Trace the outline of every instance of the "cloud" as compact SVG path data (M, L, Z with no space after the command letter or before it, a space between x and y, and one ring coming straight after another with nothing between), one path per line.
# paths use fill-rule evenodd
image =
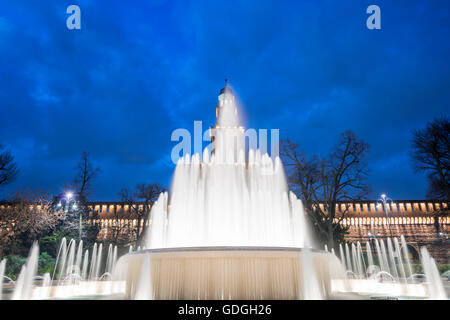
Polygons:
M228 77L243 104L246 125L255 128L279 128L281 136L297 141L309 153L327 153L342 131L351 129L371 144L370 163L375 164L391 160L408 162L408 158L397 155L407 153L411 129L424 126L426 121L443 112L450 97L448 56L450 47L446 38L449 32L448 2L434 1L381 1L382 30L370 31L365 27L367 1L357 4L353 1L287 2L260 1L256 2L229 1L225 2L143 1L133 5L123 2L97 1L79 1L82 13L82 30L72 32L65 27L65 3L54 0L43 5L34 1L6 4L0 15L0 71L0 109L7 120L0 128L0 140L13 147L22 170L17 184L39 185L42 180L49 189L56 190L68 179L81 151L86 149L104 170L96 185L95 198L112 199L122 186L154 181L169 183L173 167L165 162L173 144L170 140L171 131L181 127L192 130L193 120L203 120L204 126L215 123L215 107L218 91L223 85L223 78ZM425 193L424 178L409 171L386 172L393 169L372 164L372 180L374 190L382 189L384 181L397 181L392 186L398 189L402 181L415 187L402 187L397 196L405 198L421 198Z

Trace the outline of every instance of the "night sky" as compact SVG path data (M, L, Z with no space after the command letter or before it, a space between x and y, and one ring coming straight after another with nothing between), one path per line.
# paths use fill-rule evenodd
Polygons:
M326 155L344 130L350 129L371 145L368 159L373 198L386 191L392 199L421 199L425 197L426 181L424 174L414 172L408 154L411 146L412 130L423 127L436 116L449 113L450 1L354 1L210 1L128 1L0 0L0 141L11 150L21 171L15 182L0 189L3 194L16 187L28 187L58 193L73 179L81 151L86 150L102 171L94 185L93 200L118 200L117 193L122 187L133 188L136 184L158 182L168 187L174 167L169 157L175 143L170 140L171 132L179 127L193 131L193 120L202 120L204 130L215 122L215 108L219 91L226 76L241 99L246 128L280 128L280 136L298 142L306 153ZM371 3L381 7L382 30L368 30L366 9ZM66 7L74 3L81 7L81 30L68 30Z

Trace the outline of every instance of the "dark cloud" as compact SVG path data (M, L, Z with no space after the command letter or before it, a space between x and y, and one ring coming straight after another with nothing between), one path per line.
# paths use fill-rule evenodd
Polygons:
M279 128L281 136L297 140L308 153L327 153L342 131L350 128L371 145L369 160L374 193L387 192L394 198L422 198L426 189L424 177L413 172L407 154L412 130L421 126L438 114L448 112L449 91L449 6L447 1L379 1L382 12L382 30L370 31L365 28L367 1L278 2L266 1L140 1L132 4L124 1L78 1L82 11L82 31L68 31L65 26L65 1L46 1L45 5L30 0L4 3L0 16L0 106L5 122L0 128L0 139L12 148L22 169L17 185L41 186L56 192L71 178L80 152L85 149L104 170L95 185L97 199L113 199L122 186L130 187L139 182L159 181L168 185L173 168L168 157L173 144L170 140L171 131L182 126L192 131L193 120L203 120L204 129L214 123L216 97L225 77L229 78L243 105L246 125L255 128Z

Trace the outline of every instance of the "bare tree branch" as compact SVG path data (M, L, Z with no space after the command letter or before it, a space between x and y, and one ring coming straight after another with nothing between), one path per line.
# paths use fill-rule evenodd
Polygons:
M89 158L89 154L84 151L81 154L81 158L76 168L77 174L74 180L73 184L78 190L79 196L86 197L92 190L92 182L98 175L102 170L98 167L94 167Z
M150 184L141 183L136 185L136 192L131 192L125 188L121 189L118 194L122 201L128 204L130 209L130 218L138 220L132 231L136 242L140 241L144 234L145 228L150 217L150 210L160 194L165 191L165 188L156 183Z
M428 175L429 187L427 193L428 198L450 200L450 122L446 116L442 116L428 123L425 129L415 130L413 134L413 138L412 142L413 148L410 154L414 164L416 171L425 171Z
M19 171L19 170L10 151L6 149L5 148L4 146L0 144L0 185L3 185L11 182L16 178Z
M351 206L347 204L343 210L336 210L338 202L344 200L351 202L363 199L368 193L369 188L366 182L368 172L366 163L364 159L369 147L364 141L358 140L352 131L347 131L342 134L338 143L334 146L333 151L328 157L322 159L317 156L312 156L309 161L304 153L298 151L298 145L288 140L282 140L281 145L281 155L287 170L288 180L291 186L304 202L304 206L313 224L323 239L332 248L337 237L342 235L336 233L345 233L346 229L340 224Z

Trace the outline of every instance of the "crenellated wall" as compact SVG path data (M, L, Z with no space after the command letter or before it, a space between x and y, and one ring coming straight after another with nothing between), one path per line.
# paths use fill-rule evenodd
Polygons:
M449 208L449 202L420 200L406 200L404 201L394 201L386 205L387 216L382 205L375 201L342 202L337 205L338 215L337 219L344 213L344 217L340 223L349 227L349 233L346 237L346 241L353 242L358 241L362 242L371 241L375 238L385 238L389 236L397 237L404 235L408 244L413 251L419 252L421 246L426 246L439 263L449 263L450 242L448 238L448 228L450 224L450 216L437 216L438 223L434 222L438 213ZM100 225L101 229L98 240L104 240L109 238L113 232L121 232L126 238L128 230L135 228L137 224L143 222L133 218L129 204L121 202L92 202L88 205L92 214L96 213L99 218L93 219L93 223ZM134 210L144 210L145 203L137 202L133 204ZM0 204L0 210L6 209L9 205ZM316 204L323 209L323 203ZM147 224L151 223L150 219Z
M336 206L340 216L345 213L341 223L349 227L349 233L346 237L346 241L353 242L359 241L363 243L378 238L382 239L391 235L395 237L404 236L414 255L418 254L421 246L426 246L439 263L450 263L449 258L450 247L448 237L448 227L450 223L450 216L442 217L437 217L439 223L435 224L435 217L438 212L449 207L449 203L441 201L411 200L395 201L386 205L387 216L382 205L375 201L345 202L340 203ZM98 213L99 219L96 223L100 224L101 228L100 238L106 239L114 226L131 224L135 226L138 222L134 219L129 221L127 217L129 210L129 205L119 202L93 202L90 206L92 211ZM323 203L317 204L323 209ZM136 203L137 207L144 205ZM114 218L120 215L120 219Z
M387 217L383 206L375 201L364 201L352 203L341 203L337 205L337 209L340 213L345 212L345 217L342 222L343 225L357 226L370 225L374 226L383 225L412 225L433 224L436 212L449 208L449 202L431 201L419 201L409 200L407 201L395 201L386 204ZM445 224L450 224L450 216L445 217L439 217L439 222ZM323 204L318 205L323 209Z

